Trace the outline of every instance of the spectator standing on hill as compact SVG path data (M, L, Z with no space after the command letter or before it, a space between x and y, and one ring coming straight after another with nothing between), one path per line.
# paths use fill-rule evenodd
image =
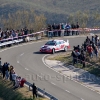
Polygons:
M15 86L15 82L18 75L14 72L13 71L12 76L13 86Z
M17 76L15 80L14 90L15 89L16 89L20 87L20 85L21 77Z
M90 44L90 39L87 35L86 42L88 44Z
M92 45L91 43L88 47L87 45L87 51L90 57L93 57L93 50Z
M0 27L0 41L2 37L2 29Z
M76 26L76 30L77 28L76 35L79 35L79 30L78 32L79 27L79 23L77 21Z
M95 38L96 37L92 36L92 42L95 43Z
M73 22L71 25L72 31L72 35L76 34L75 33L74 29L76 28L75 24Z
M6 61L3 65L2 70L3 76L3 80L5 77L5 71Z
M81 54L81 58L80 56L81 60L81 61L83 65L84 68L85 66L85 62L86 58L84 54Z
M12 81L12 77L13 69L14 69L12 65L11 65L9 69L10 80Z
M62 23L60 24L61 32L61 36L64 36L64 30L65 26L64 23Z
M72 52L72 54L71 54L73 58L73 65L77 63L77 55L75 51L75 48Z
M15 29L14 31L13 29L11 33L12 37L16 37Z
M98 56L99 51L97 45L94 50L94 52L96 56L97 58Z
M2 66L1 57L0 60L0 71L2 74Z
M6 62L5 67L5 73L6 79L9 79L9 63Z
M25 26L24 31L24 35L27 35L28 34L28 30Z
M71 27L69 23L68 25L66 22L65 29L67 34L65 35L69 36L70 35L70 31Z
M33 99L36 97L37 99L37 88L35 84L33 83L32 87Z

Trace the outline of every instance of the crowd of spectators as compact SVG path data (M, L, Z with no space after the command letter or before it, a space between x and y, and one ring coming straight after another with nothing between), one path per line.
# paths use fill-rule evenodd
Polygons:
M7 62L5 62L2 66L2 62L0 57L0 72L4 80L7 80L12 82L13 84L13 89L20 88L18 87L23 87L25 82L26 82L26 80L20 76L16 74L18 73L15 72L15 68Z
M2 30L2 28L0 28L0 40L3 39L11 38L25 35L30 34L34 32L34 30L30 30L26 27L20 30L16 30L12 29L11 30L7 28L6 30Z
M73 65L77 63L79 63L83 64L83 67L85 67L86 62L86 58L88 55L90 59L94 57L95 56L97 58L99 54L100 46L100 40L98 35L94 35L96 36L92 36L90 39L87 35L86 41L85 39L84 43L80 46L81 45L75 46L74 45L72 52L73 61Z
M64 36L65 34L65 36L70 34L70 29L78 29L79 27L79 23L78 22L75 24L70 24L68 23L64 24L65 23L55 24L55 23L52 25L49 24L47 28L48 31L53 31L52 35L55 36L56 36L56 32L58 31L58 36L61 36L61 30L65 30ZM72 31L72 35L74 35L75 33L75 31ZM79 33L77 30L76 33L77 36Z
M25 78L23 78L20 76L15 72L15 68L7 62L5 62L2 66L2 62L0 57L0 72L2 76L3 80L7 81L11 81L13 84L13 89L15 90L21 87L24 87L24 83L26 82ZM32 85L29 85L29 90L31 90L33 95L33 100L36 96L37 99L37 93L38 91L36 86L34 82ZM32 89L30 89L31 86Z

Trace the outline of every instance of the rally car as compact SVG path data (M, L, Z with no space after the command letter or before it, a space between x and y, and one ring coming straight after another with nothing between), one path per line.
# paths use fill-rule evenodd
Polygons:
M47 43L40 48L40 52L50 53L54 54L55 52L64 50L66 52L68 48L70 48L69 44L69 40L66 41L62 40L49 40Z

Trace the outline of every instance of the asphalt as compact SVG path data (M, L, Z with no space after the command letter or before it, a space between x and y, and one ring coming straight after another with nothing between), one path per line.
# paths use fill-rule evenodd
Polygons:
M66 76L62 75L55 71L47 67L43 62L43 57L48 54L41 54L39 51L40 47L47 41L42 41L35 43L31 43L23 44L9 48L5 50L1 50L0 53L0 57L2 58L2 62L8 61L6 62L8 62L15 67L15 70L18 74L19 75L27 79L27 81L31 82L31 83L35 82L35 83L39 88L44 89L49 93L57 98L59 99L57 100L99 100L100 98L100 94L96 93L98 92L93 91L78 83L65 77ZM85 37L68 37L68 40L69 38L71 48L75 45L82 44L85 39ZM65 36L63 39L66 40Z

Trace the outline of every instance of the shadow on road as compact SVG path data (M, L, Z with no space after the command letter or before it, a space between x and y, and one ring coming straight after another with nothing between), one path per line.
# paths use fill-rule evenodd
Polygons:
M48 54L46 53L42 53L38 51L37 52L33 52L33 54Z

